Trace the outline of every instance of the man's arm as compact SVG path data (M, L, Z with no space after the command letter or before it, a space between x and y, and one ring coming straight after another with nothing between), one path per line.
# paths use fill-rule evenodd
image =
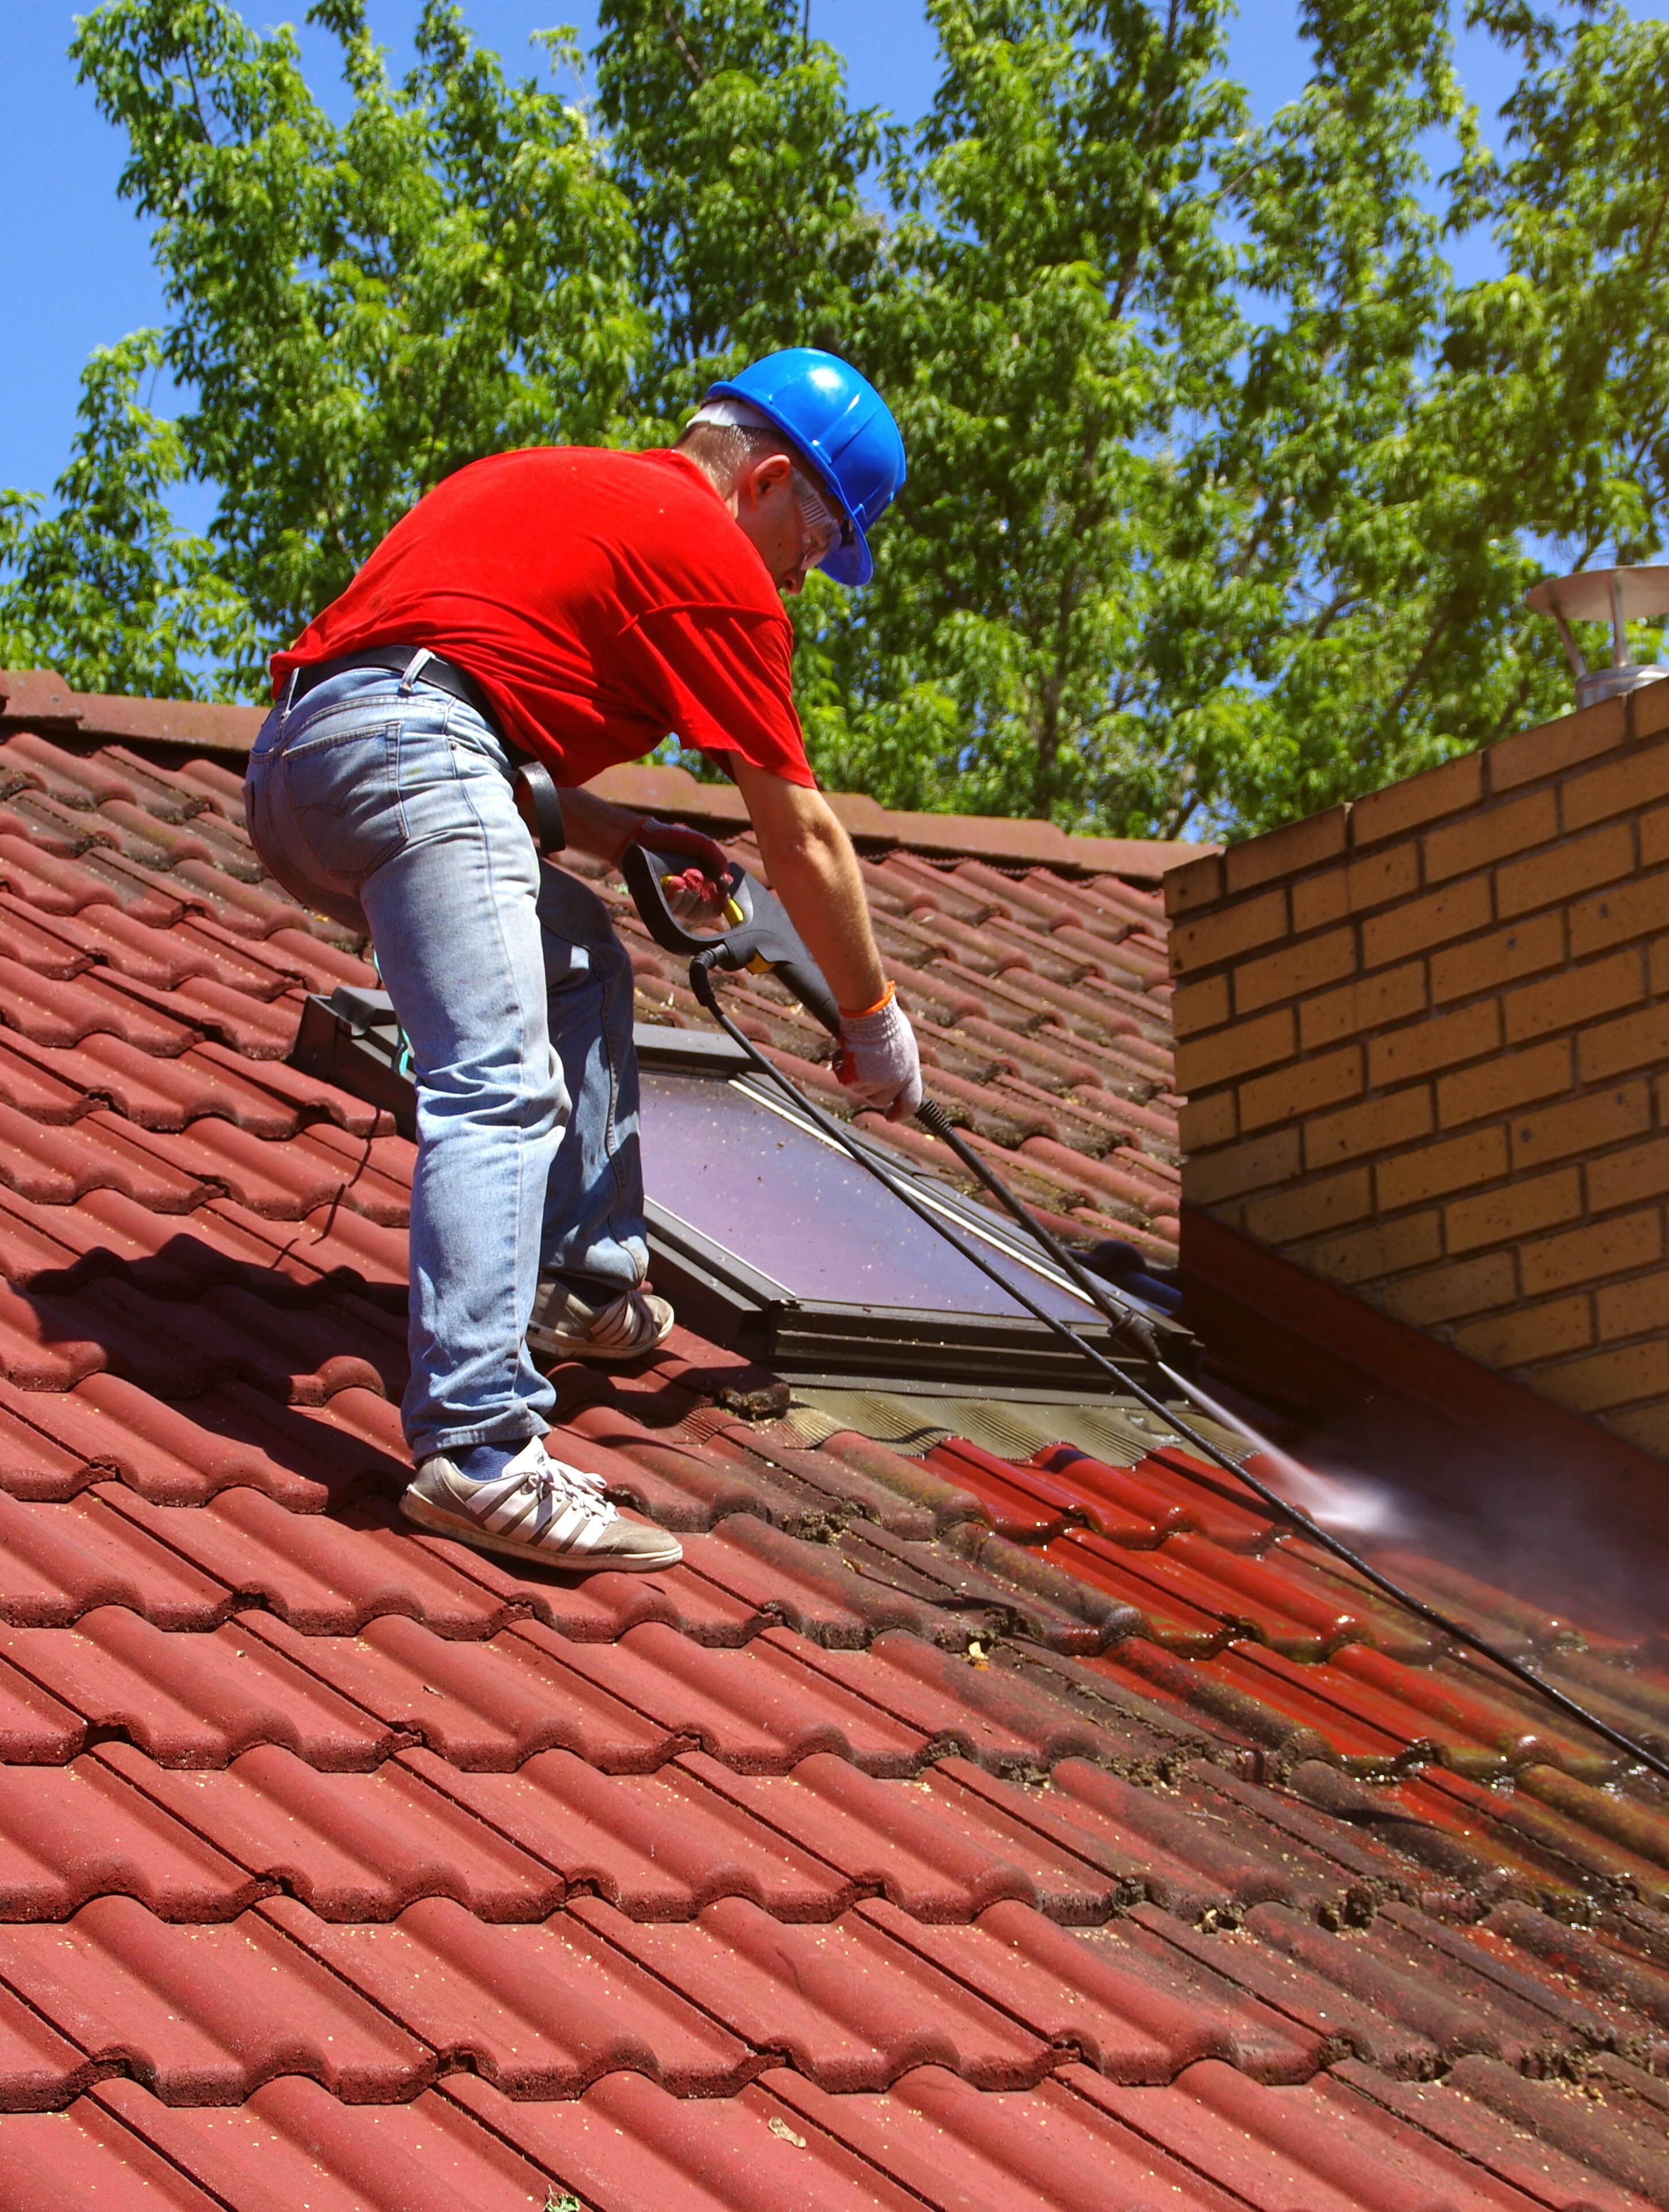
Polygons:
M856 1013L875 1006L887 984L871 929L862 876L848 836L818 790L789 781L733 755L730 764L752 822L768 878L843 1011Z
M734 773L750 813L770 882L833 993L843 1018L834 1071L858 1103L879 1109L894 1121L906 1118L920 1106L923 1096L917 1047L913 1030L883 973L868 915L862 880L850 839L820 794L733 757Z
M577 851L612 862L635 836L638 827L646 818L641 811L621 807L581 787L562 786L560 793L564 829L569 844Z
M643 842L657 851L691 859L715 888L723 882L728 861L722 847L709 836L685 825L664 823L641 811L620 806L582 787L560 787L564 830L570 848L606 861L617 862L628 843Z

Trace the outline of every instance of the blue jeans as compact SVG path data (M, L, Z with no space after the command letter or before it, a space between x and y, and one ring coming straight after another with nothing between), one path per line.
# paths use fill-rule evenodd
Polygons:
M402 1416L413 1455L528 1438L547 1429L555 1392L531 1362L523 1340L540 1274L557 1276L594 1304L642 1280L647 1268L630 964L600 901L577 879L541 862L514 804L509 763L501 743L473 708L418 678L361 669L339 674L268 717L251 756L245 797L250 836L270 874L307 906L370 934L385 986L411 1045L417 1081L418 1151L411 1199L410 1339L411 1371Z

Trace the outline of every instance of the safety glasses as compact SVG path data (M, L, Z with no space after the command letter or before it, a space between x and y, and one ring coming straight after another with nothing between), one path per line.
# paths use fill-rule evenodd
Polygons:
M801 517L806 568L818 567L848 534L843 519L833 510L805 472L795 467L792 477Z

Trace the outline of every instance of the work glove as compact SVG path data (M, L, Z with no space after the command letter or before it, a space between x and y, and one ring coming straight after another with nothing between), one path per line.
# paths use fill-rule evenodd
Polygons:
M864 1106L880 1109L889 1121L898 1121L911 1116L923 1100L923 1089L917 1042L910 1021L898 1004L891 983L884 999L876 1007L858 1015L842 1013L839 1046L833 1068L839 1082Z
M619 850L634 842L657 854L686 858L694 864L667 885L667 902L673 917L682 923L717 919L726 895L731 860L719 842L695 829L643 815L623 839Z

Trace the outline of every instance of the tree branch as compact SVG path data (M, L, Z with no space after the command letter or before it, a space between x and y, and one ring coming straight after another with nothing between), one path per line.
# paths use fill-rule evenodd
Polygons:
M707 82L706 74L693 54L685 40L677 15L669 0L661 0L661 15L669 38L692 82L699 88Z

